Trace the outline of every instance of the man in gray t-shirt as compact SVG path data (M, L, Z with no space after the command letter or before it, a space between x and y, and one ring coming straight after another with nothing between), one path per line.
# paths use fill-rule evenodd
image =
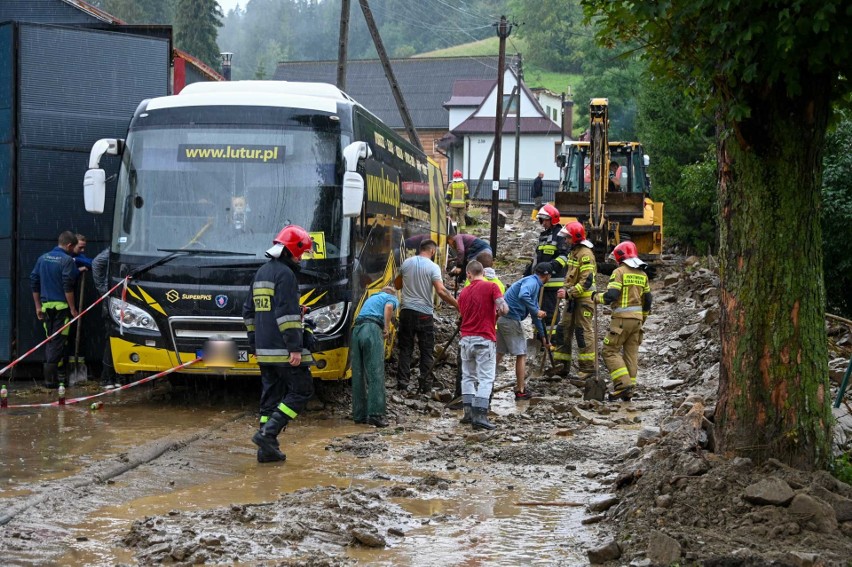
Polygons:
M428 393L432 386L432 377L427 375L434 359L433 353L435 341L432 293L436 291L441 299L458 309L458 303L444 287L440 269L432 260L437 248L437 243L430 238L420 243L419 254L405 260L395 281L396 288L402 290L402 299L399 321L399 352L397 386L398 390L407 390L410 380L410 367L416 337L420 353L420 363L419 388L421 393Z

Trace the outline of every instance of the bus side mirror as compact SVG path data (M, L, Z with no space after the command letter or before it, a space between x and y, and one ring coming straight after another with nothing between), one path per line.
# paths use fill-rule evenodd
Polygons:
M650 159L649 155L645 154L644 156L643 154L643 162L645 167L648 167L650 163Z
M362 176L355 172L347 171L344 175L343 183L342 202L342 213L344 217L356 217L360 215L361 210L364 197L364 181Z
M559 154L556 158L556 164L560 169L565 167L566 163L566 156L563 154Z
M343 150L343 155L346 169L343 180L343 192L342 196L344 217L356 217L360 215L364 197L364 180L362 176L357 173L357 167L360 160L370 158L372 154L367 142L354 142L346 146Z
M84 189L84 202L86 210L91 213L101 214L104 210L105 196L105 171L102 169L89 169L85 174L83 183Z
M100 139L94 143L90 153L88 170L85 174L83 183L84 193L84 206L89 213L103 214L106 188L105 171L101 168L99 163L103 154L118 155L123 151L124 140L118 139Z
M343 148L343 155L345 163L345 168L347 172L356 172L359 160L371 157L372 153L366 142L354 142Z

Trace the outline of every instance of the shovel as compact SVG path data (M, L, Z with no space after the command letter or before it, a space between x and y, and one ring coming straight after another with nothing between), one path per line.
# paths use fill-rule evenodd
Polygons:
M542 356L540 365L534 377L540 377L543 375L546 364L549 360L551 368L555 367L554 363L553 354L550 345L542 348L546 351ZM545 325L545 331L548 337L549 337L555 326L557 317L559 313L562 301L560 298L555 308L549 326Z
M79 355L79 351L81 336L82 319L79 319L76 324L75 351L74 356L71 360L72 368L69 378L69 386L88 380L88 372L84 358ZM80 290L80 297L78 303L78 313L83 311L85 284L85 274L83 274Z
M584 387L584 400L591 400L604 401L608 390L606 382L599 374L598 347L598 313L597 304L593 304L594 312L594 345L595 371L594 375L587 378Z
M446 358L447 352L450 346L459 334L461 325L461 321L459 321L453 333L443 346L437 349L431 365L426 373L426 377L422 378L425 380L431 375L437 365Z

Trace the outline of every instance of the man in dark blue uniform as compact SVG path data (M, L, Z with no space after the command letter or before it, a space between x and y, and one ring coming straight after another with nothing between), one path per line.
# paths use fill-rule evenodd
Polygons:
M313 381L309 368L314 360L304 338L297 275L302 255L312 247L311 237L302 227L290 225L283 228L273 241L274 245L265 254L271 259L258 270L251 285L251 293L243 307L243 315L248 334L249 346L253 349L261 371L262 389L260 404L260 428L251 439L258 447L257 462L285 461L286 455L281 451L277 437L305 406L313 393Z
M50 336L78 314L75 304L75 286L78 272L71 254L77 242L76 236L70 230L59 234L57 247L39 257L30 275L31 288L35 305L36 316L43 324L46 336ZM68 327L62 333L47 343L43 371L45 386L49 388L56 388L60 381L67 382L63 361L68 333Z

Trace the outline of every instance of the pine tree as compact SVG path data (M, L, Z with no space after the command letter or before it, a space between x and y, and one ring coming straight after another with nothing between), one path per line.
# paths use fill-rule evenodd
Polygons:
M176 47L189 53L215 69L220 68L220 53L217 43L218 28L222 26L223 14L217 0L178 0L174 25L175 29L174 38Z

